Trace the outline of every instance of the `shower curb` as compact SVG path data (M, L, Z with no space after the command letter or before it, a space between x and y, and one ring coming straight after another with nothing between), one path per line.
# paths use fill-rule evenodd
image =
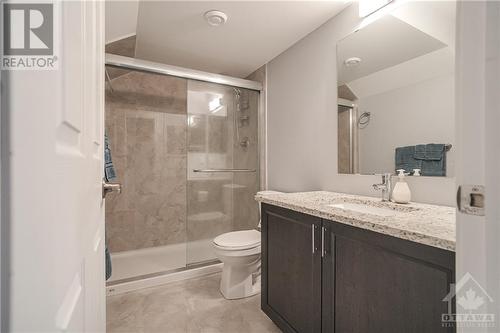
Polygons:
M106 287L106 295L111 296L123 294L141 289L159 286L170 283L204 276L220 272L222 271L222 263L209 265L195 268L190 268L179 271L176 271L152 277L148 277L133 281L119 283L107 286Z

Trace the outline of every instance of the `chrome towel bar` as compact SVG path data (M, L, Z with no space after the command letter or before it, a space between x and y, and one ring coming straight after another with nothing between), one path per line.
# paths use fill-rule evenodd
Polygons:
M256 172L256 170L254 169L193 169L193 172L198 173L212 173L231 172L236 172L234 173L241 172L241 173L248 172Z

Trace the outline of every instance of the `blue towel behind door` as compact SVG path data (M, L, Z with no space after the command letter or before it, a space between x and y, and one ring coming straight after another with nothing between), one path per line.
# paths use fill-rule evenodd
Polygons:
M105 134L104 158L104 172L106 180L110 182L116 180L116 175L114 167L112 160L111 151L109 144L108 136ZM112 272L112 266L110 253L106 243L105 254L105 262L106 280L110 279Z
M106 180L110 182L116 180L116 174L112 160L111 151L109 143L109 139L105 133L105 145L104 149L105 165L105 176Z

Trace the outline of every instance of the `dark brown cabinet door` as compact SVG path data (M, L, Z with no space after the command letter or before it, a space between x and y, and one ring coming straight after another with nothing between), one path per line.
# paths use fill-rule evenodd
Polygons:
M321 219L274 206L262 204L262 310L285 332L298 332L302 333L321 332L321 265L320 240Z
M447 313L447 303L442 301L450 289L450 284L454 282L454 271L455 257L453 252L431 247L334 222L324 221L326 252L323 260L322 331L340 333L402 333L413 333L454 332L452 328L444 328L441 324L441 314Z

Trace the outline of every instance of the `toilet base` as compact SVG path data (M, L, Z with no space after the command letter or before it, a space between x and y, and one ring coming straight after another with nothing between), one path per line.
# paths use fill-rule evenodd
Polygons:
M261 290L260 268L261 262L260 257L257 261L243 266L235 266L224 263L220 286L220 290L223 296L227 299L236 299L248 297L258 294Z

